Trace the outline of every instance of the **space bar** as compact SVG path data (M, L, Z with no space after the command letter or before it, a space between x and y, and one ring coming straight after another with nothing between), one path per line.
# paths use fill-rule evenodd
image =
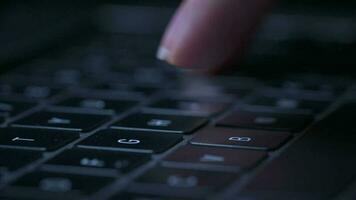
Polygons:
M356 127L355 123L356 115L356 103L349 103L341 107L326 118L318 123L313 127L302 137L289 147L285 151L262 170L241 192L241 199L257 199L272 200L286 199L290 200L299 199L311 199L315 200L322 199L328 199L336 195L356 178Z

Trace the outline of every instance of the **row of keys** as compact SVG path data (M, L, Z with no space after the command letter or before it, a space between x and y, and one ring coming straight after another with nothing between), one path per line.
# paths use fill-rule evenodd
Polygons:
M149 153L160 153L165 151L181 141L183 137L179 134L169 134L158 132L152 132L148 133L144 131L107 129L107 130L100 131L80 142L77 146L84 148L100 149L133 151ZM253 149L268 150L275 149L279 147L291 137L290 133L284 132L254 131L224 128L207 128L198 132L191 142L192 144L212 146L216 146ZM77 139L79 134L72 132L68 132L53 130L36 129L14 128L4 128L0 137L0 144L2 147L23 148L44 151L49 151L57 149Z
M156 132L147 133L145 132L139 131L119 130L109 129L107 130L100 131L79 143L78 146L84 148L118 150L125 150L149 153L160 153L170 148L182 140L182 136L178 134L168 134ZM79 138L78 133L72 132L53 130L38 129L18 128L5 128L1 130L2 134L0 136L0 147L8 148L27 149L41 151L50 151L55 150Z
M122 138L122 132L116 136L107 132L99 133L108 139L116 138L110 141L120 141L124 143L118 143L115 147L110 148L107 141L101 142L100 139L96 142L103 146L97 146L89 141L95 141L96 137L86 140L77 146L91 148L97 147L98 150L81 149L67 150L45 164L45 166L61 166L89 168L112 169L120 170L120 172L127 172L148 161L149 157L145 154L134 154L130 153L102 151L104 149L115 150L116 147L119 150L126 148L133 151L140 149L149 151L147 147L138 146L137 141L141 141L146 142L146 146L151 144L151 148L162 150L166 150L175 144L176 140L162 140L166 135L166 138L173 138L172 136L165 134L157 138L149 136L149 140L120 139L116 140L118 138ZM165 159L164 162L169 163L184 163L187 167L202 166L213 168L220 168L224 167L229 168L238 168L245 169L253 167L264 158L266 157L266 153L258 151L244 150L239 150L224 148L212 148L213 144L209 147L199 146L183 146ZM3 160L0 166L9 170L15 170L22 166L40 158L40 154L37 152L20 150L4 149L1 152ZM129 137L134 137L138 138L136 133L127 133ZM8 157L15 152L18 157ZM159 144L155 142L161 140ZM158 139L153 141L151 139Z
M303 130L313 119L313 115L303 114L298 114L270 112L244 111L241 110L233 112L221 120L217 122L218 126L245 128L263 129L283 131L296 132ZM169 132L170 133L178 133L187 134L192 132L206 123L206 118L194 116L174 115L165 115L142 113L138 113L129 116L111 125L112 128L122 129ZM56 129L83 132L87 132L95 128L108 121L112 117L105 115L53 112L45 111L41 111L21 119L13 123L12 126L21 127Z
M190 115L186 112L195 113L199 113L206 116L211 116L221 112L227 107L226 103L207 102L197 101L188 101L168 99L162 99L148 106L151 112L139 113L131 115L113 124L111 128L140 130L151 131L157 131L188 134L192 132L201 126L206 122L206 118ZM257 110L245 110L241 109L234 112L217 122L217 126L263 129L294 132L298 132L304 129L312 120L313 116L309 114L292 113L284 112L269 112ZM57 112L41 111L16 121L12 125L18 127L57 129L82 132L87 132L99 126L109 120L111 116L101 115ZM74 97L58 102L55 106L74 108L80 108L93 110L109 110L113 112L123 112L129 109L137 103L135 101L106 99L99 99L95 98L91 99L80 97ZM32 104L23 102L19 103L4 101L0 105L0 111L16 114L33 106ZM287 100L280 104L290 107L293 102ZM173 111L173 112L162 114L151 114L154 113L166 112ZM179 113L182 111L186 113Z
M188 116L147 114L143 113L131 115L113 124L111 127L118 130L121 135L113 133L113 138L109 138L109 134L106 135L98 133L86 140L87 144L83 143L82 146L106 146L109 148L126 148L125 145L133 146L141 151L163 152L166 148L161 149L163 145L158 144L153 146L148 145L158 138L172 137L182 137L174 134L167 134L167 136L162 136L166 133L190 133L201 126L206 122L205 118ZM42 111L21 119L11 126L19 127L66 130L77 132L84 132L89 131L107 121L110 117L103 115L64 113ZM217 123L218 126L226 126L240 128L259 128L290 132L303 129L307 124L309 116L303 115L295 116L297 115L269 113L260 117L256 117L256 113L238 112L234 112ZM192 142L202 144L208 143L204 140L215 140L223 138L225 140L228 135L231 140L216 143L222 145L228 146L232 144L243 146L247 144L254 148L271 149L276 149L280 144L290 136L286 133L278 133L270 134L269 138L265 138L263 131L230 131L227 129L215 129L211 128L210 132L201 137L198 135ZM2 135L2 145L22 145L42 148L44 150L52 149L50 141L31 129L22 129L26 132L31 132L24 135L19 132L7 131ZM125 135L132 130L136 135L129 135ZM121 143L115 142L119 139L123 139ZM149 135L144 133L146 131L152 132ZM223 132L218 135L214 132ZM246 142L246 136L250 141ZM41 131L44 133L50 131ZM117 136L123 137L117 139ZM171 138L167 140L175 140ZM133 145L130 143L138 143ZM44 142L47 145L43 146Z
M136 179L134 184L130 185L128 189L132 191L138 191L148 189L150 193L154 193L164 195L169 199L174 198L183 199L182 197L189 197L202 198L222 188L238 178L238 174L226 172L217 172L205 171L159 167L155 167ZM14 182L9 186L5 187L1 192L0 196L14 196L21 197L23 189L30 189L40 195L41 198L45 199L50 197L55 194L60 199L66 197L70 199L74 199L87 196L97 192L115 181L115 179L110 177L104 177L54 172L36 171L25 175ZM112 198L117 198L122 195L119 195Z

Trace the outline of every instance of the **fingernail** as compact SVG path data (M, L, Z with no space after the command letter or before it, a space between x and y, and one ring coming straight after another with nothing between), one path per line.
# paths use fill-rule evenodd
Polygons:
M159 47L156 55L157 59L164 61L167 61L169 59L170 53L169 49L166 48L161 46L162 47Z

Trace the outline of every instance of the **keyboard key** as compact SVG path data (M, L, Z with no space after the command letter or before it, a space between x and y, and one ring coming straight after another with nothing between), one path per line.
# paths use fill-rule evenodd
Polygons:
M57 199L61 196L65 197L71 196L88 195L92 194L98 191L109 184L115 180L112 178L106 177L86 176L70 174L59 173L45 172L37 171L39 172L34 172L25 175L13 183L10 187L18 187L32 189L38 192L43 192L43 194L52 195L59 195ZM7 189L9 192L9 187L4 189L3 193L7 193Z
M152 131L156 131L174 133L179 133L186 134L190 133L198 128L203 125L206 121L206 119L202 117L185 116L175 115L162 115L154 114L138 113L129 116L113 124L111 128L120 129L128 129L137 130Z
M240 168L244 169L253 167L268 155L265 152L249 150L221 148L210 147L200 146L187 145L180 148L170 155L163 160L166 162L170 162L174 165L189 167L193 167L197 169L209 168L226 169L235 169Z
M155 102L148 106L151 109L156 109L162 111L183 112L190 113L207 116L211 116L219 113L226 109L228 105L225 103L217 102L213 102L193 100L181 100L166 98L165 98Z
M224 172L202 171L196 170L180 169L161 167L157 167L150 170L136 180L137 185L133 184L135 185L129 190L135 189L139 191L146 189L152 194L156 194L165 195L169 194L173 196L188 197L193 197L193 196L202 198L207 195L222 188L238 178L238 175L234 173Z
M356 146L355 122L356 114L356 104L352 103L341 107L317 123L307 131L305 135L297 140L283 151L279 156L270 163L257 174L242 192L242 195L247 199L266 200L278 200L287 199L291 197L295 199L314 199L318 200L327 199L339 195L341 190L349 187L354 181L356 177L356 156L355 158Z
M288 140L292 136L288 133L282 132L275 132L255 130L229 129L231 128L207 128L198 132L194 138L191 141L192 144L214 146L219 147L242 148L252 149L269 150L275 149L279 147Z
M254 129L261 129L274 130L294 132L298 132L304 129L311 123L313 118L312 115L304 114L297 114L277 112L262 112L244 111L235 111L230 114L221 120L216 124L219 126L234 127Z
M305 110L309 110L317 113L323 111L329 104L330 106L330 101L324 101L310 100L291 98L283 98L262 96L258 96L252 100L248 102L249 105L258 106L262 106L271 107L276 109L289 110L301 109Z
M114 150L118 150L134 152L151 153L159 153L163 152L172 147L176 144L182 140L182 136L178 134L169 134L154 132L149 133L142 131L118 130L111 129L113 130L104 130L97 133L84 140L78 144L78 147L87 148L97 149Z
M41 128L46 129L53 129L73 131L83 132L87 132L97 127L110 120L110 116L104 115L85 114L75 113L65 113L57 112L41 111L21 119L13 123L12 126L17 127Z
M41 153L34 151L23 150L7 149L1 149L0 152L0 172L2 168L3 169L10 171L14 171L37 160L41 157Z
M147 155L143 154L138 154L118 152L114 152L83 149L71 149L73 150L68 150L62 153L51 160L44 165L62 166L73 167L88 168L105 169L109 169L118 170L121 172L128 172L145 163L151 158Z
M14 100L4 99L0 99L0 114L3 115L14 116L28 110L36 105L37 104L29 102Z
M143 86L128 84L112 83L108 83L110 84L101 84L95 87L95 89L102 90L122 91L124 91L141 94L147 96L151 95L158 91L158 88L149 86Z
M0 131L1 132L0 137L0 147L13 148L29 149L43 151L49 151L57 149L73 141L79 137L77 133L66 132L55 130L30 129L25 128L2 128Z
M109 99L97 98L74 97L72 97L62 101L55 105L58 106L70 107L79 108L97 110L108 110L114 112L120 113L125 111L133 107L133 106L138 103L136 101L122 100Z

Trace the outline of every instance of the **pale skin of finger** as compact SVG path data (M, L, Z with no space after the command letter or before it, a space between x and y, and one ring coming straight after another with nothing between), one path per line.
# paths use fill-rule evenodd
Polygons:
M180 6L168 27L161 42L160 48L157 53L158 58L174 65L190 69L201 70L215 70L241 57L262 18L264 17L274 1L272 0L186 0Z

